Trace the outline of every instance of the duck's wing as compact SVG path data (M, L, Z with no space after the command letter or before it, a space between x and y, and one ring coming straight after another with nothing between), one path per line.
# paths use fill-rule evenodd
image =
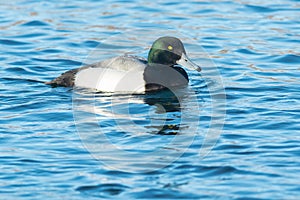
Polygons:
M84 88L89 88L104 92L118 92L133 91L139 93L143 92L145 89L144 87L145 83L143 74L147 64L146 60L138 57L128 56L120 56L118 57L112 58L101 62L90 65L89 67L79 71L75 77L74 86Z
M87 70L90 71L94 71L93 68L99 68L110 69L116 72L120 71L120 72L136 70L134 71L140 71L144 70L147 64L147 60L141 57L124 55L125 56L120 56L111 58L97 63L87 65L80 68L70 70L66 72L65 72L58 77L49 82L44 83L55 87L58 86L69 87L73 87L75 84L75 79L78 72Z

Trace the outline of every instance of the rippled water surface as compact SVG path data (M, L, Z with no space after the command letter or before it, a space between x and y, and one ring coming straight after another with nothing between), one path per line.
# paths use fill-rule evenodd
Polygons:
M300 2L296 0L252 1L248 0L180 1L176 0L158 1L129 1L113 0L65 1L12 0L0 2L0 142L0 199L99 199L103 198L120 199L158 198L175 199L298 199L300 194ZM190 83L188 88L141 95L96 93L68 88L52 88L44 84L63 72L80 66L84 63L92 63L115 55L128 54L146 57L149 47L157 37L171 35L181 38L190 57L203 68L201 73L189 71Z

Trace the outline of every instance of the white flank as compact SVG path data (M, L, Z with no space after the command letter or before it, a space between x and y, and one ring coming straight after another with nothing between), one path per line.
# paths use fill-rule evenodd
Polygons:
M134 69L129 71L113 69L109 68L95 67L97 68L88 68L80 71L76 74L75 83L75 87L80 87L94 89L104 92L122 92L141 93L145 93L145 82L143 76L144 70L138 69L140 70Z

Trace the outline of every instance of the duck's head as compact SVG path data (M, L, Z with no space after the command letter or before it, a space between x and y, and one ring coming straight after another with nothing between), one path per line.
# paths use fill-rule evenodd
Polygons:
M198 65L194 63L187 57L185 49L182 43L178 38L166 36L167 37L162 37L156 40L153 44L149 52L148 57L148 62L150 65L157 64L169 66L173 66L177 64L181 65L189 69L198 70L196 71L201 71L201 69Z

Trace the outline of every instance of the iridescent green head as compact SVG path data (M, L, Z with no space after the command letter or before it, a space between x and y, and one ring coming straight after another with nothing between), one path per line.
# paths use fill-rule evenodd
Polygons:
M183 44L178 38L166 36L167 37L162 37L156 40L153 44L149 52L148 57L148 61L149 65L153 65L158 64L169 66L173 66L177 64L181 65L188 68L189 69L196 69L197 71L201 71L201 68L194 63L190 60L188 58L184 47Z

